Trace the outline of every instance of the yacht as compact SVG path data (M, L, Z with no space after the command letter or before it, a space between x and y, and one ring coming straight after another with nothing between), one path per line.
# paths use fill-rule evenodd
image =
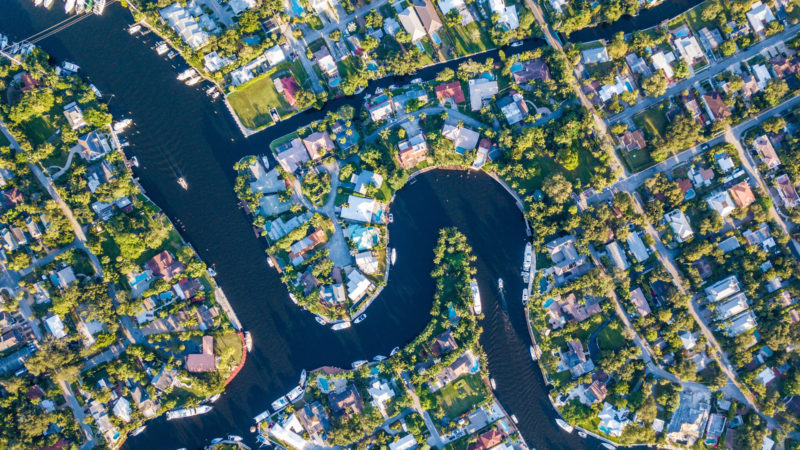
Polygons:
M162 55L168 52L169 51L169 47L168 46L165 42L161 41L160 43L156 44L156 45L155 49L158 55Z
M220 443L225 439L217 437L219 438L215 438L210 441L212 445L215 445Z
M129 127L133 122L130 118L126 118L113 124L113 128L114 132L119 133L120 133Z
M287 406L288 406L289 402L285 395L280 397L271 403L271 406L275 412L279 412Z
M140 434L145 430L146 426L144 425L141 426L133 430L130 434L131 437L136 436Z
M95 15L102 15L104 11L106 4L106 0L95 0L95 2L93 6L92 11Z
M289 402L293 403L303 396L304 390L302 386L297 386L286 395L286 397Z
M137 157L136 156L132 156L131 158L131 162L135 167L139 167L139 162Z
M325 319L318 315L315 315L315 320L321 325L326 325L326 323Z
M196 72L194 68L189 68L182 72L177 76L177 80L182 81L186 80L195 75L196 75Z
M498 290L501 291L503 290L504 284L502 278L498 278Z
M211 95L212 99L217 99L220 95L220 94L216 89Z
M473 298L473 309L475 314L477 315L482 313L482 306L480 294L476 279L472 279L470 283L470 288L472 292Z
M200 82L202 79L202 77L198 75L196 75L186 81L186 85L189 86L193 86Z
M602 443L601 445L604 447L610 450L613 450L617 448L616 446L610 443L606 442Z
M351 327L351 325L350 321L341 321L343 322L339 322L332 325L332 330L337 331L347 329Z
M43 1L44 0L35 0L34 3L35 6L38 7L42 5Z
M522 293L522 302L523 306L527 306L529 299L528 289L527 288L523 288Z
M77 14L81 14L86 11L85 10L85 0L77 0L76 2L75 9L75 13Z
M527 243L525 247L524 254L523 271L529 271L531 267L532 259L532 247L531 242Z
M392 248L391 253L391 265L394 265L396 261L396 249L394 248Z
M188 417L204 414L210 411L213 407L206 405L201 405L201 406L185 408L186 409L179 409L168 411L166 415L168 420L178 419Z
M266 410L254 417L254 421L257 423L261 422L270 416L270 410Z
M188 190L188 184L184 177L179 177L177 181L180 186L185 190Z
M536 352L533 346L530 346L530 353L533 360L533 361L537 361L538 359Z
M128 33L132 35L138 33L140 30L141 32L142 27L140 24L136 23L130 26L127 31L128 31Z
M212 403L212 404L218 400L221 396L221 392L217 394L213 395L206 400L206 403Z
M496 389L496 383L494 378L492 378L491 377L490 382L492 389Z
M512 413L511 418L515 424L518 424L518 420L516 416L513 414Z
M387 359L385 356L381 355L376 355L373 359L374 361L379 362L384 360Z
M360 360L353 362L351 365L353 369L357 369L364 365L368 363L368 361L364 360Z
M400 349L399 347L395 347L395 349L394 347L390 353L390 356L394 356Z
M102 98L102 94L100 90L93 84L88 85L97 98Z
M569 433L573 433L574 427L566 422L562 419L560 418L556 418L555 420L558 426Z
M240 442L244 439L240 436L232 434L231 434L227 436L227 438L229 441Z
M62 69L70 73L77 73L79 70L79 66L73 63L66 61L65 60L62 64Z
M245 339L246 347L248 352L251 352L253 348L253 343L251 334L248 330L244 333L245 335Z
M75 6L76 0L66 0L65 9L65 13L67 14L71 13Z
M301 372L299 383L299 386L304 386L306 385L307 377L307 372L304 368Z
M387 217L389 223L393 223L394 220L393 215L392 213L389 213Z
M365 312L354 319L352 323L357 324L361 322L367 318L367 316Z
M43 4L46 9L50 9L54 3L54 0L44 0L44 4Z

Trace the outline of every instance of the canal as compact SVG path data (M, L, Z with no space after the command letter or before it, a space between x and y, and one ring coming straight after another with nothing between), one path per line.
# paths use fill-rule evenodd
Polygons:
M252 233L249 219L238 206L233 190L235 174L231 166L244 155L267 153L269 141L324 115L320 110L301 114L245 140L222 103L205 97L200 86L190 88L174 79L183 63L158 57L150 48L157 39L155 35L131 37L124 31L132 20L129 12L114 4L100 17L90 17L38 43L55 58L77 62L85 75L104 93L114 117L134 119L128 152L138 158L141 165L135 172L150 197L181 227L183 236L218 273L217 278L246 329L252 332L255 347L243 369L208 415L171 422L162 418L149 421L145 432L127 442L129 448L165 449L198 448L219 436L234 432L253 442L252 418L294 385L301 370L327 365L348 367L352 361L388 353L392 347L407 343L426 325L434 287L430 276L433 248L439 228L455 225L465 233L477 257L478 279L484 304L482 344L488 355L490 373L497 381L497 396L505 408L519 418L519 426L528 444L539 449L599 448L598 441L585 441L558 428L538 366L531 361L528 350L529 340L520 296L523 284L519 273L526 234L523 217L510 194L485 174L437 170L422 175L398 192L393 208L395 221L389 228L392 247L398 248L397 264L391 271L388 286L368 311L368 319L346 331L334 333L292 304L277 274L266 266L265 244ZM64 19L63 12L35 9L31 1L0 0L0 31L15 40L27 37ZM346 103L359 107L361 97L332 100L330 110ZM431 79L442 67L434 67L414 75ZM370 90L403 80L385 79L371 84ZM186 192L174 182L179 175L188 179L189 188ZM497 278L504 278L505 293L497 293ZM541 44L530 40L523 49ZM476 59L498 54L492 51Z

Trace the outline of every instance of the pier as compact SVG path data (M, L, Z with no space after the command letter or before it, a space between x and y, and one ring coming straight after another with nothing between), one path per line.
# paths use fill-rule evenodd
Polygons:
M215 297L217 302L227 314L230 321L234 329L238 331L242 331L242 326L239 320L229 302L221 287L217 286L215 289Z

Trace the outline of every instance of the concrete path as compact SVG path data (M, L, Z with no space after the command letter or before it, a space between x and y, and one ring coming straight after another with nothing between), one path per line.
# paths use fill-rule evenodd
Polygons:
M74 155L78 153L79 151L77 147L70 150L67 160L64 166L60 168L56 173L51 176L53 180L57 179L67 171L71 166ZM56 165L52 167L57 167ZM48 170L49 173L49 167Z

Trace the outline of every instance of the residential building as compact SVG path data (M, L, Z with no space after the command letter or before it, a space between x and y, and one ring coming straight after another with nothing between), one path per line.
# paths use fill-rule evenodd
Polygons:
M384 94L367 103L366 108L370 115L370 117L373 122L377 122L388 118L393 112L392 103L388 95Z
M328 133L321 131L311 134L302 140L303 143L312 161L313 160L317 160L322 156L334 150L334 145Z
M367 389L367 391L371 398L374 406L385 415L386 411L386 403L392 399L395 395L393 390L386 381L375 378Z
M339 78L338 67L326 46L322 46L320 49L313 53L314 59L322 72L329 77L329 83L330 83Z
M513 30L519 28L519 21L516 9L516 5L506 5L504 0L487 0L490 9L492 13L498 15L497 24L501 25L506 30Z
M375 257L371 251L364 251L355 255L355 261L358 268L364 273L369 275L373 275L378 273L379 267L379 261Z
M537 80L546 81L552 79L547 65L544 60L537 58L519 62L511 66L510 72L513 80L521 89L532 88L528 84L532 81Z
M106 135L98 131L93 131L79 138L77 144L72 148L77 150L84 159L91 162L103 157L112 150Z
M68 266L61 269L51 276L51 282L58 288L63 290L73 283L77 281L72 267Z
M760 89L763 89L767 86L768 82L772 77L767 68L764 64L756 64L752 66L753 72L758 84Z
M711 209L718 213L723 218L724 218L731 214L736 208L736 206L727 191L720 191L714 194L713 194L706 198L706 201L710 209Z
M56 339L60 339L66 337L67 335L64 324L58 315L53 313L44 319L44 324L47 329Z
M607 402L604 402L603 409L598 415L599 420L598 429L607 435L614 437L619 437L627 426L632 422L628 418L628 413L627 409L618 410L614 406Z
M725 103L722 94L718 92L710 92L702 95L703 102L711 120L714 121L726 118L731 116L731 111Z
M354 268L351 267L345 270L347 281L346 286L348 298L354 303L358 302L360 300L372 289L373 285L361 272Z
M479 111L481 108L484 100L492 97L498 93L498 86L497 81L488 79L481 77L481 78L469 80L468 84L470 99L471 111Z
M646 147L646 141L644 135L642 131L637 129L633 131L627 130L621 135L620 135L619 139L622 145L627 151L631 151L640 150Z
M127 423L131 421L131 414L132 412L130 402L124 397L119 397L114 404L113 409L114 415L119 418L124 422Z
M775 182L778 193L785 207L790 208L800 205L800 199L792 182L787 174L783 174L775 178Z
M743 236L747 241L749 245L759 245L766 251L768 251L774 247L775 247L776 243L770 232L768 224L761 224L760 228L753 230L749 229L743 232Z
M569 370L572 375L572 378L577 378L584 374L589 372L594 369L594 364L591 359L587 358L586 354L583 350L583 345L580 341L573 339L567 343L567 351L559 351L560 361L558 365L558 371Z
M689 447L693 446L696 441L701 438L706 426L710 410L707 393L685 390L680 393L680 403L678 408L673 415L667 427L666 434L667 440L685 446Z
M293 107L297 107L296 93L300 89L295 80L292 76L287 76L285 77L279 77L274 79L273 82L277 93L282 94L288 104Z
M298 138L295 138L290 141L275 148L275 157L276 159L283 169L290 173L294 173L301 165L310 160L310 156L302 140Z
M753 30L757 34L762 34L764 31L765 25L777 19L768 5L761 2L762 1L758 1L753 3L750 10L745 14Z
M354 192L362 195L366 195L367 187L370 185L378 189L383 185L383 176L368 170L363 170L357 174L353 174L350 179L350 183L354 185Z
M438 30L442 28L443 24L434 5L432 4L431 0L411 0L410 2L413 6L422 25L426 33L432 38Z
M453 81L448 83L437 85L435 91L437 98L440 102L444 102L451 101L455 104L465 103L466 99L459 81Z
M642 317L646 316L652 312L650 307L645 297L641 288L638 287L634 290L630 292L630 297L631 302L635 307L639 316Z
M644 77L648 77L652 75L652 72L645 61L635 53L632 52L626 55L625 59L628 66L631 72L640 74Z
M756 327L757 323L752 311L749 310L730 320L730 324L724 329L728 337L734 337L751 330Z
M437 358L452 352L459 348L452 331L448 330L435 337L433 342L430 346L431 354Z
M627 270L630 266L628 261L622 248L616 240L614 240L606 246L606 250L616 267L621 270Z
M748 302L745 293L741 292L738 292L727 299L716 307L714 311L715 316L715 320L719 321L726 320L743 312L749 308Z
M513 125L523 120L528 114L528 108L524 98L518 93L512 90L509 95L499 100L496 104L504 115L509 125Z
M618 75L615 78L616 82L613 84L608 84L601 86L598 92L598 95L601 102L606 102L612 99L615 95L619 95L632 90L632 81L626 76L624 78Z
M643 262L648 259L650 255L648 250L641 238L639 232L634 230L630 233L626 239L628 246L636 261L639 263Z
M710 302L716 302L726 298L740 291L740 284L736 275L731 275L704 289L706 293L707 300Z
M77 130L87 125L83 116L81 108L78 106L76 102L71 102L64 107L63 113L67 120L69 125L72 130Z
M199 24L186 9L176 2L164 8L159 11L160 15L167 21L169 25L184 41L188 45L194 50L200 48L208 41L209 37L208 33L200 28Z
M197 354L188 354L185 358L185 366L187 371L195 373L200 372L208 372L216 370L216 358L214 352L214 337L207 335L208 336L203 336L202 341L201 353Z
M438 5L443 15L446 16L450 11L454 9L458 11L461 18L461 25L465 26L470 23L474 22L474 18L468 9L464 1L465 0L438 0Z
M738 208L746 208L755 202L755 197L747 181L742 181L731 187L728 192Z
M581 59L584 64L591 64L609 62L610 58L605 47L601 45L601 46L588 49L581 51Z
M409 168L413 167L427 157L428 147L424 134L421 132L417 134L399 142L398 143L398 160L401 166L405 168Z
M233 57L228 57L224 58L220 57L216 50L205 55L203 59L204 67L208 72L213 73L233 63L234 61Z
M700 43L706 51L711 52L717 48L724 41L719 30L715 28L710 30L706 26L698 31L698 36Z
M292 205L291 201L282 201L279 195L263 195L259 200L259 208L263 216L268 218L271 217L276 216L290 210Z
M670 52L664 53L663 51L659 51L651 56L651 61L653 66L657 71L662 70L667 79L671 80L674 76L674 71L672 68L671 64L675 59L674 53Z
M371 198L366 198L353 195L349 195L347 203L341 207L340 217L344 220L363 223L379 222L383 220L383 213L385 206L381 203Z
M409 450L415 448L418 444L413 434L408 434L403 437L393 442L389 443L389 450Z
M705 59L705 55L702 50L697 40L694 36L683 36L685 37L678 38L673 41L673 45L677 50L683 60L690 66L691 68L696 61Z
M753 140L753 148L757 151L761 158L763 163L770 169L774 169L782 164L770 140L767 135L760 135Z
M363 404L357 389L354 385L349 385L340 392L333 392L329 394L329 405L334 416L344 416L349 417L363 413Z
M549 0L549 2L553 8L554 9L560 14L563 13L563 7L567 6L569 0Z
M546 248L554 265L553 268L554 276L563 283L586 272L592 267L588 264L586 256L579 254L575 246L576 239L574 235L568 235L546 243Z
M415 9L410 6L397 14L398 19L407 33L409 34L412 44L417 42L425 38L427 34L425 29Z
M443 137L453 142L456 152L463 154L476 148L480 137L480 133L465 127L460 127L446 122L443 127L442 134Z
M665 219L670 226L675 236L675 239L679 242L685 242L693 236L693 231L689 221L685 214L680 209L676 209L664 215Z
M331 425L330 419L322 404L317 401L308 403L301 409L297 410L297 416L306 431L313 440L319 443L323 443L327 442L327 432Z

